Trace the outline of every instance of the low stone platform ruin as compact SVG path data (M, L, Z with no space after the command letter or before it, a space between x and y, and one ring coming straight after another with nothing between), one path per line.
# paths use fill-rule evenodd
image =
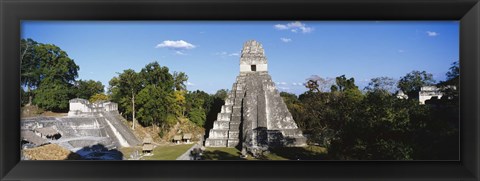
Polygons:
M22 138L24 142L29 142L34 146L39 146L43 144L33 140L34 135L40 135L34 131L43 128L48 128L56 130L61 135L59 139L47 139L46 141L49 143L57 144L74 152L83 148L99 144L109 148L115 148L135 146L140 145L140 141L135 136L128 126L123 122L126 122L122 116L118 113L116 103L108 102L100 102L92 104L86 100L80 99L72 99L70 102L70 109L69 116L61 117L42 117L22 118L21 122Z

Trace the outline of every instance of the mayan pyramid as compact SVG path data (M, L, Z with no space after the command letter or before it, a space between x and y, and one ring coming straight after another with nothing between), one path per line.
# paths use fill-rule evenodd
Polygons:
M262 45L258 42L254 40L250 40L245 43L241 53L240 64L240 72L225 102L213 125L205 142L205 147L221 147L262 148L266 148L274 146L306 146L306 139L298 128L291 114L276 88L272 79L267 70L267 62Z

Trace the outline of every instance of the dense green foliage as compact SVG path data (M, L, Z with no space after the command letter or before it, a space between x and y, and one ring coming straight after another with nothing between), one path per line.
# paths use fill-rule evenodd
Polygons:
M87 100L91 98L92 96L96 94L100 94L104 92L104 86L100 81L88 80L78 80L80 81L76 81L76 97L78 98L87 99Z
M424 71L412 71L405 76L400 79L398 83L398 88L408 95L409 98L418 98L418 91L419 93L421 87L426 86L433 85L435 82L432 75Z
M161 66L156 62L149 63L139 72L130 69L126 70L110 80L109 93L112 100L119 103L119 109L127 119L133 120L136 112L139 123L145 126L157 126L161 127L163 131L177 123L178 118L186 118L200 127L204 126L214 101L215 96L201 91L186 91L186 83L188 76L182 72L169 73L169 69L165 66ZM219 93L226 98L226 91Z
M100 82L96 82L92 80L85 81L81 80L77 81L75 80L78 76L79 67L74 60L69 57L67 53L55 45L39 43L31 39L21 39L21 74L22 98L22 105L29 104L34 104L46 110L57 111L68 111L68 100L78 97L88 99L94 94L103 92L103 86ZM22 89L27 89L26 91Z
M430 85L434 82L429 73L417 71L413 71L400 79L398 87L413 96L416 90L417 97L406 99L398 99L393 92L396 83L390 78L385 77L373 78L363 94L357 87L353 78L348 79L343 75L338 77L330 92L322 92L312 87L313 83L311 78L305 85L310 90L298 97L293 94L281 92L282 96L298 125L309 137L310 142L319 144L328 148L328 155L330 159L354 160L403 160L420 159L424 160L447 159L458 159L458 137L459 115L458 94L450 96L444 96L441 100L427 102L426 106L418 103L418 92L421 86ZM454 64L447 75L449 79L442 86L452 85L459 76L457 69L458 64Z
M89 98L89 102L105 101L108 101L109 99L107 95L103 93L97 93L93 95Z

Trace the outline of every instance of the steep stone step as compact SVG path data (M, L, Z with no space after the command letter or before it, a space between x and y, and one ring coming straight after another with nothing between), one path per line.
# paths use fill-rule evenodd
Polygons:
M235 93L235 97L237 98L241 98L244 97L245 92L242 90L237 90Z
M232 113L232 107L234 106L228 105L223 105L221 109L221 112L224 113Z
M217 121L230 121L230 119L231 113L218 113L217 116Z
M238 146L239 142L239 139L228 139L227 146L228 147L234 147Z
M227 129L211 129L209 133L209 137L215 139L226 139L228 138L228 134L229 130Z
M240 123L242 122L238 121L230 121L229 128L231 130L240 130Z
M240 117L242 113L241 112L242 107L240 106L233 106L232 109L232 117L235 116L236 116Z
M225 105L233 105L234 103L234 99L236 98L232 97L228 97L225 101Z
M208 147L227 147L228 139L224 138L226 139L221 139L207 138L205 142L205 146Z
M237 130L230 130L228 133L228 135L229 139L233 138L234 139L238 139L239 137L239 131Z
M234 105L240 105L241 106L243 98L243 94L242 97L236 97L234 100Z
M230 121L214 121L213 129L229 129Z

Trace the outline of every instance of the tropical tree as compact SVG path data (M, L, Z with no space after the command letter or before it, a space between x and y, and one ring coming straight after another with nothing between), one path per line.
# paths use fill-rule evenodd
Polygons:
M27 90L24 95L28 95L28 100L27 104L30 105L32 102L32 94L31 90L37 88L40 82L40 60L36 56L36 51L38 44L37 42L31 39L22 39L21 42L20 52L21 52L20 62L21 66L21 85L27 88Z
M304 86L312 92L316 91L317 92L327 92L334 83L333 79L329 78L323 78L317 75L313 75L306 79L306 83L304 83Z
M75 79L78 75L79 66L75 64L74 60L68 57L67 53L55 45L35 43L28 39L27 41L28 46L34 46L34 50L23 50L31 53L25 53L22 59L22 68L25 68L22 74L23 85L36 88L33 94L35 95L32 102L37 105L47 110L64 111L68 108L68 101L75 96L72 89ZM38 70L31 70L34 66Z
M109 98L106 94L102 93L97 93L93 95L89 98L89 102L105 101L109 100Z
M142 88L142 81L140 75L133 70L132 69L128 69L123 71L123 73L119 74L118 79L113 80L113 82L111 83L118 84L113 86L118 86L119 90L119 92L127 98L131 100L132 122L133 120L132 129L135 129L135 125L137 121L135 117L135 97L137 94Z
M68 110L69 100L74 96L73 87L71 84L65 83L58 80L45 79L35 91L35 96L33 100L34 104L46 110L58 112L63 112Z
M168 108L170 104L171 104L167 98L169 93L160 87L152 85L148 85L138 93L138 103L139 107L138 114L138 118L143 125L165 125L165 121L167 117L168 113Z
M174 72L173 75L174 80L174 84L175 90L179 91L184 90L186 90L186 83L188 79L188 76L183 72Z
M365 90L370 91L384 91L390 93L394 93L396 90L396 82L393 78L387 77L378 77L376 78L372 78L370 83L365 88Z
M90 99L93 95L100 94L104 92L104 86L100 81L88 80L78 80L80 81L76 81L75 86L77 90L76 91L76 97L79 98L86 99Z
M189 119L193 122L200 126L204 126L204 125L206 121L206 116L210 111L214 102L214 98L207 93L202 91L197 90L192 92L187 93L186 98L186 111Z
M46 107L41 107L50 110L65 110L65 104L68 104L68 100L74 95L68 90L57 90L60 89L70 89L71 86L78 74L79 67L75 64L74 60L68 57L67 53L56 46L51 44L42 44L30 39L22 39L21 42L20 52L21 72L21 85L28 89L27 90L24 95L29 97L27 105L29 104L37 102ZM40 94L38 93L47 94L53 97L52 93L60 93L56 98L63 97L66 99L62 101L48 101L46 95L37 95L43 98L34 99L35 95ZM58 85L52 85L54 84L60 84Z
M145 85L161 86L168 89L172 88L174 85L174 81L173 76L169 73L169 69L168 68L164 66L160 66L158 62L152 62L148 64L140 71L139 77L142 81L143 85L147 86Z
M397 87L401 90L408 95L409 98L418 98L418 93L421 89L421 87L426 86L433 85L435 82L433 78L433 75L424 71L413 71L407 74L399 80Z

